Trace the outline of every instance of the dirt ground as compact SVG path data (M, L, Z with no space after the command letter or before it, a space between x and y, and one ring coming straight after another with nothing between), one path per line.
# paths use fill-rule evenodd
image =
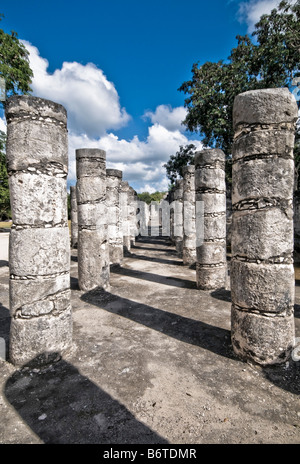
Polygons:
M130 256L125 257L123 267L111 269L111 288L107 291L96 290L86 293L78 290L76 250L72 250L71 275L73 318L73 350L55 363L39 368L28 365L19 369L0 359L1 396L0 401L0 443L17 444L52 443L73 444L77 443L116 444L300 444L300 361L291 361L281 366L262 368L238 360L232 350L230 340L230 287L213 292L197 290L195 282L195 270L184 266L167 239L146 237L138 240ZM8 345L9 326L8 263L3 259L0 263L0 335ZM300 337L300 282L296 280L296 297L295 314L296 336Z

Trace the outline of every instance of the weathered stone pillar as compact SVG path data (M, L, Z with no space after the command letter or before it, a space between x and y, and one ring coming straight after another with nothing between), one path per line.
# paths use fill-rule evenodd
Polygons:
M300 191L294 191L294 262L298 264L300 263Z
M195 153L195 180L196 202L202 201L204 208L204 219L203 242L197 246L197 254L196 275L198 288L206 290L226 287L227 275L226 250L226 197L225 174L225 155L221 149L208 149L203 151Z
M107 230L106 182L106 155L105 151L94 148L76 149L77 190L78 226L78 282L81 290L88 291L98 287L105 289L109 287L110 266L109 265L109 250Z
M129 192L128 197L129 205L128 203L129 209L129 213L130 233L130 237L131 247L133 247L135 243L137 227L136 229L136 223L137 203L137 194L135 190L130 186L129 187Z
M183 179L181 179L176 181L175 186L173 198L174 204L174 214L173 218L174 224L173 226L175 247L179 257L182 258L183 248Z
M54 102L31 96L14 96L7 100L6 109L7 131L7 158L13 223L10 235L9 256L10 280L10 302L11 320L9 354L12 363L19 365L34 359L38 362L48 362L59 354L64 354L72 345L72 317L70 299L70 243L67 210L67 183L68 161L67 118L65 108Z
M108 229L109 250L110 264L115 265L121 265L123 260L123 240L122 221L121 208L120 204L121 200L120 195L121 191L122 171L113 169L106 169L106 197L107 207Z
M233 206L232 235L231 289L232 295L232 341L234 350L242 359L249 360L265 365L283 362L290 356L294 340L294 319L293 315L294 297L293 242L293 192L294 170L293 152L295 124L298 114L297 104L292 94L286 89L265 89L245 92L235 98L233 116L235 135L233 150L233 183L232 202Z
M195 197L195 165L190 165L183 168L183 264L190 266L196 263L197 260L196 255L196 220Z
M149 206L146 202L139 200L138 199L137 205L138 205L137 224L139 236L147 236L149 235L149 231L150 211Z
M122 181L121 184L121 208L122 218L123 240L123 249L124 253L130 253L131 245L130 231L129 210L129 185L127 181Z
M77 205L76 186L71 186L70 189L70 193L71 213L71 244L72 248L77 248L78 238L78 220Z
M172 189L168 194L168 201L170 205L170 239L173 244L175 244L174 237L174 203L173 205L174 197L174 189Z

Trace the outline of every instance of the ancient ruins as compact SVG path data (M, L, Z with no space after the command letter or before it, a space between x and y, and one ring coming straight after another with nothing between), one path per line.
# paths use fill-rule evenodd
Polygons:
M184 217L183 226L183 245L182 254L183 264L191 266L195 264L197 260L196 253L196 216L195 193L195 165L191 165L187 166L183 169L183 219Z
M293 208L294 162L293 155L295 124L298 117L298 108L293 95L286 89L268 89L247 92L236 96L233 113L235 136L233 151L232 235L231 285L232 299L232 340L235 351L243 358L250 359L264 365L284 361L290 357L294 340L294 280L293 257Z
M226 197L225 174L225 154L220 149L211 149L195 153L195 189L196 201L203 202L204 206L204 232L203 243L197 246L197 284L199 288L208 290L225 287L227 278L226 245Z
M109 259L108 226L106 199L106 154L103 150L95 149L83 149L76 149L77 182L76 186L77 192L78 226L78 280L80 289L87 291L99 286L103 288L107 288L109 284L109 272L110 274Z
M109 256L111 265L121 265L123 260L123 240L122 217L120 203L121 205L121 193L122 171L113 169L106 169L106 195L107 217L108 228Z
M169 236L185 266L195 266L195 280L201 300L201 291L208 291L231 286L232 308L231 334L233 348L240 359L266 365L285 362L290 356L294 341L293 200L294 161L293 156L294 134L298 111L295 99L287 89L268 89L242 93L236 97L234 108L234 130L231 249L231 261L226 254L226 210L225 155L220 149L207 149L196 153L194 166L187 166L174 188L163 201L168 204ZM71 200L71 236L69 232L67 217L67 176L68 172L67 121L65 109L56 103L31 96L18 96L9 99L6 107L7 129L7 154L13 222L10 238L9 260L10 276L9 288L11 320L10 343L10 362L18 366L40 355L65 352L72 346L72 312L70 302L70 245L78 250L78 283L81 291L109 288L111 265L122 267L123 257L131 253L137 236L145 234L151 230L160 234L161 223L151 229L151 208L145 204L141 205L135 191L122 177L122 171L106 168L106 152L100 149L80 148L76 150L77 184L70 188ZM197 203L204 206L202 221L203 235L196 217Z
M13 223L10 235L9 262L10 270L10 304L11 318L10 341L10 359L12 363L20 365L43 353L64 352L72 345L72 314L70 302L70 243L67 212L67 185L68 163L67 120L65 108L53 102L34 97L23 96L9 98L6 107L7 131L7 156Z

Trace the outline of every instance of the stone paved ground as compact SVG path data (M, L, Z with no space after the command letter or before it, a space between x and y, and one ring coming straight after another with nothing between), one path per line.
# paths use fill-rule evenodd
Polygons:
M43 368L28 366L19 369L4 361L0 361L1 394L0 399L0 443L20 444L37 443L62 443L145 444L258 443L300 444L300 362L292 361L280 367L264 368L253 366L236 359L230 345L230 290L226 289L212 292L198 290L195 285L195 270L184 268L172 245L160 238L138 240L122 267L111 272L111 287L109 291L80 292L77 285L77 263L76 250L72 250L72 302L74 314L74 346L72 351L56 363ZM8 269L6 260L2 260L0 270L0 336L8 341L9 325ZM296 281L296 303L295 312L296 334L300 338L300 291Z

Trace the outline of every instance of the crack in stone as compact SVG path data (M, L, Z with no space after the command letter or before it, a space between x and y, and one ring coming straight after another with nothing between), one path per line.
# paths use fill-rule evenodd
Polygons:
M226 215L226 211L222 211L220 212L215 212L207 213L203 213L203 216L206 217L221 217Z
M213 193L222 194L226 194L226 190L222 190L210 188L199 188L195 190L196 195L197 194L215 194Z
M70 304L63 309L58 310L54 304L53 310L52 310L49 312L41 314L33 315L27 315L21 314L20 310L17 310L14 317L15 320L29 320L36 319L42 317L47 317L52 316L56 317L71 309L71 305ZM43 300L42 300L40 301L45 301Z
M255 308L248 307L244 307L235 303L232 303L232 307L237 310L246 313L254 314L254 315L267 317L269 318L273 318L273 319L277 317L280 318L284 318L292 315L294 311L294 306L292 305L289 306L284 310L280 312L275 312L259 310Z
M258 124L260 123L253 124L249 124L241 123L237 124L235 130L234 141L247 134L257 131L272 130L276 130L280 131L285 130L290 131L292 132L296 130L296 119L295 122L290 123L288 122L282 122L274 124Z
M59 290L56 292L49 294L44 298L35 300L25 304L16 309L15 312L14 318L27 318L25 319L36 317L48 315L54 312L62 312L69 308L70 306L69 300L70 288L65 288ZM24 311L29 307L38 303L42 304L47 302L53 303L53 308L50 312L35 314L24 314L23 310ZM57 307L57 303L60 304L60 299L64 299L69 303L66 307L59 310Z
M204 264L197 262L197 267L202 268L215 268L222 267L226 266L226 262L225 261L223 262L207 264Z
M53 162L40 162L38 163L31 164L25 167L27 168L13 169L8 167L8 175L11 176L20 172L35 175L43 174L48 175L53 177L64 178L68 175L68 167L61 163Z
M265 259L259 258L250 258L245 256L239 255L233 255L232 257L232 261L234 260L242 262L258 264L293 264L294 261L292 251L291 253L287 253L280 256L276 256Z
M232 165L235 165L239 163L241 164L249 161L256 160L273 159L271 158L277 159L277 158L289 160L294 160L293 152L292 148L290 154L286 153L262 153L250 155L247 155L243 157L239 158L235 160L233 159L232 161Z
M273 207L280 208L284 212L289 208L291 208L293 204L293 198L288 199L284 199L276 197L262 197L258 198L249 198L232 204L232 211L239 211L256 210L270 208L275 208Z
M14 274L10 274L10 279L13 280L41 280L49 280L60 276L67 275L65 276L70 275L70 272L68 271L59 272L59 273L44 275L33 275L19 276Z
M16 231L20 230L29 229L41 229L64 228L68 228L68 225L66 221L59 223L51 223L31 224L19 224L13 223L11 227L11 230L16 230Z
M220 169L224 171L225 171L225 162L218 161L203 165L198 165L195 167L195 171L200 171L203 169Z
M26 120L26 121L30 120L41 125L54 125L59 126L65 129L67 128L67 124L64 122L53 117L47 116L36 115L36 116L33 115L22 111L18 111L18 115L10 114L6 116L8 125L9 124L14 123L18 123Z
M85 205L89 204L90 205L95 205L103 203L105 203L105 197L101 197L94 200L78 201L77 202L77 206Z

